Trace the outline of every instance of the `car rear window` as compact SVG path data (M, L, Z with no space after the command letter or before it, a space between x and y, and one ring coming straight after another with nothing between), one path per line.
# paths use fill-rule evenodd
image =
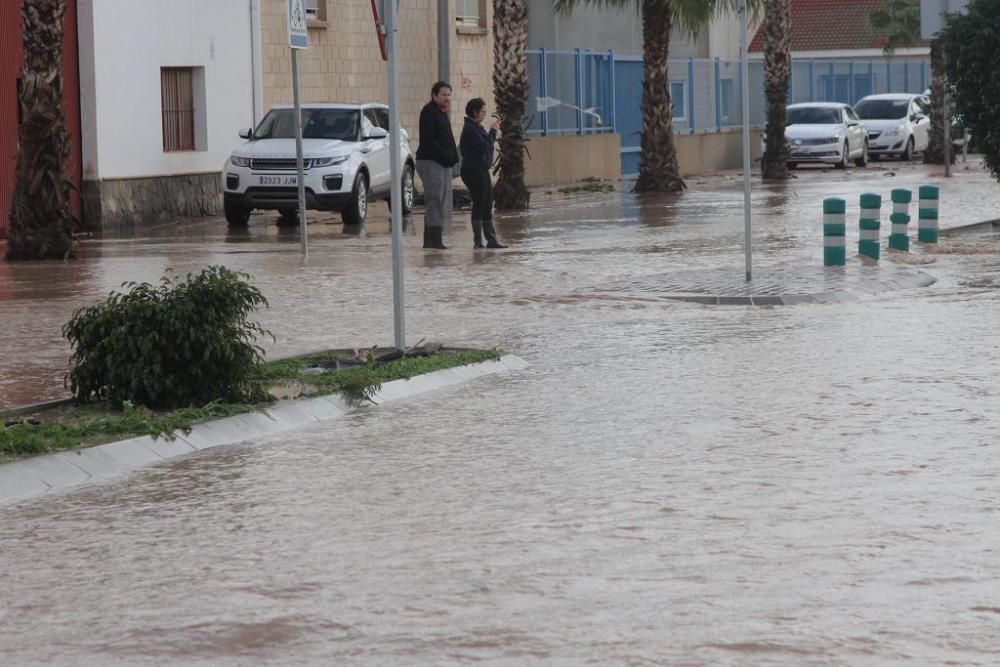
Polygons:
M303 139L319 139L357 141L359 130L359 114L358 110L342 109L302 109ZM258 126L253 135L255 139L295 138L294 109L271 109Z
M901 99L897 100L885 99L871 99L860 101L855 107L855 111L861 119L878 120L900 119L905 117L909 108L909 99Z

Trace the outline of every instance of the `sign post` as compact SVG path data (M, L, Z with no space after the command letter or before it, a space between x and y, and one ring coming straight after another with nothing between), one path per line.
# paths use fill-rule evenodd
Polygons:
M749 93L748 38L748 28L747 24L748 16L746 0L740 0L739 13L741 24L741 91L742 113L742 157L744 188L745 256L745 276L746 282L751 282L752 278L751 214L750 160Z
M401 157L398 85L398 39L397 28L398 0L372 0L372 10L375 17L376 31L383 58L388 64L388 91L390 150L390 187L393 283L394 345L397 350L405 350L404 285L402 253L402 170Z
M291 55L292 80L295 123L297 180L298 186L299 221L301 245L301 254L305 257L308 253L307 227L305 197L304 168L302 132L302 114L300 101L297 53L299 49L304 49L308 48L307 14L304 6L304 0L288 0L288 26Z

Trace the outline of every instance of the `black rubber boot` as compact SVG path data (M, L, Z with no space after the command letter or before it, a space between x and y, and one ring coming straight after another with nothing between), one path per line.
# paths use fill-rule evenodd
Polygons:
M432 248L432 241L431 230L432 228L425 223L423 232L423 248Z
M446 250L447 248L443 243L442 235L443 235L443 226L437 226L435 227L430 227L428 233L430 240L430 245L425 244L424 248L430 248L435 249Z
M497 239L494 224L492 220L487 220L482 222L483 232L487 242L486 247L492 249L500 249L507 248L508 246L500 243Z
M482 234L483 230L483 223L478 220L472 220L472 226L474 238L474 249L480 249L484 247Z

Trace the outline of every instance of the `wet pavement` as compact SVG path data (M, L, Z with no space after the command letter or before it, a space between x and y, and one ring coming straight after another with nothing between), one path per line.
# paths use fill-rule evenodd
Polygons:
M250 230L229 230L221 219L180 220L152 224L128 236L85 241L78 263L0 264L0 409L68 395L62 383L70 352L60 330L76 309L91 304L127 281L158 281L167 269L181 275L214 263L250 273L272 303L260 320L276 334L277 342L263 342L270 356L282 356L320 349L391 343L393 336L390 232L385 204L374 204L368 227L346 233L337 215L318 215L309 230L312 251L308 259L300 257L298 230L275 227L276 215L254 215ZM405 239L407 317L411 343L426 336L474 346L498 337L486 325L463 318L455 328L438 328L436 311L454 301L460 310L465 289L488 296L493 304L579 297L606 285L617 293L623 280L636 285L636 297L714 293L738 297L745 274L742 181L738 173L688 179L690 190L681 198L652 195L536 193L531 212L502 216L499 226L512 247L502 253L472 252L466 212L457 214L450 253L425 252L412 225ZM1000 189L976 162L956 165L956 178L946 184L940 168L884 161L865 169L835 170L800 168L788 184L753 185L754 271L758 278L752 289L768 296L783 291L774 287L776 273L789 294L853 293L883 283L889 290L899 269L925 261L885 252L877 279L863 273L857 256L857 195L872 190L887 198L891 188L941 184L941 228L1000 217ZM821 201L830 195L847 199L848 270L822 271ZM888 205L883 205L883 245L888 232ZM916 237L916 201L911 207L911 236ZM926 251L914 243L914 257ZM980 233L989 242L993 232Z
M737 176L692 179L683 197L535 194L531 212L501 217L499 229L510 250L473 252L466 227L457 224L449 252L422 251L416 235L405 238L408 339L505 348L532 364L521 374L490 378L282 436L196 453L111 484L5 508L0 533L0 665L136 664L203 665L526 663L559 664L783 665L994 664L1000 661L1000 559L997 527L998 307L1000 249L990 229L872 268L850 258L844 274L923 272L936 279L930 286L859 293L831 304L717 307L671 299L683 274L713 277L743 272L742 186ZM273 228L268 217L239 235L215 221L186 221L84 246L84 260L73 264L0 265L0 307L3 311L0 405L60 395L66 355L57 330L70 313L128 280L156 280L166 267L185 273L216 262L251 273L273 305L260 319L275 332L274 355L392 340L390 237L385 219L373 220L364 236L344 235L340 225L312 225L310 257L298 257L298 235ZM802 169L790 184L754 188L754 263L761 276L821 269L820 202L824 196L848 196L848 249L857 248L857 194L936 182L942 185L942 226L1000 217L1000 188L981 172L962 173L946 185L925 167L884 163L843 173Z

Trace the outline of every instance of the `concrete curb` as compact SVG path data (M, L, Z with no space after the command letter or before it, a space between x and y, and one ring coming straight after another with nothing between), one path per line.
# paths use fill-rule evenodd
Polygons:
M797 267L792 269L761 268L755 283L745 283L742 274L729 269L709 269L656 274L592 287L589 291L602 292L633 293L646 298L657 298L713 306L779 306L809 304L828 304L848 302L866 295L875 295L894 290L926 287L936 282L936 278L930 274L910 267L901 268L893 266L862 266Z
M79 449L48 454L0 465L0 505L67 489L87 483L112 479L153 464L200 450L250 440L257 437L290 431L312 423L342 417L355 409L337 394L283 402L266 410L241 414L195 425L190 433L174 432L174 440L145 436ZM405 380L386 382L374 399L377 405L397 401L488 375L525 369L529 364L515 355L505 355L497 360L435 371Z
M988 228L994 230L1000 226L1000 219L991 219L982 221L945 227L940 227L939 233L944 236L950 235L953 233L960 233L972 231L984 231Z

